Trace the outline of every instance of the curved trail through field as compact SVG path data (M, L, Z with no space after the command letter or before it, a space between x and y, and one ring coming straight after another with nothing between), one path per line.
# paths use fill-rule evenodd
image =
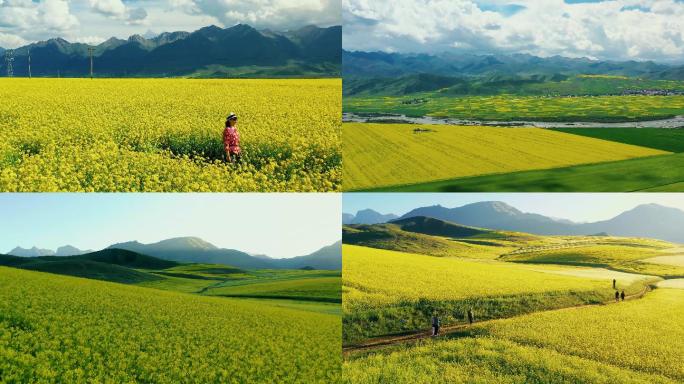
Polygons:
M431 329L418 331L400 335L382 336L365 340L362 342L343 347L343 353L345 356L360 352L382 348L404 343L410 343L425 339L432 338ZM579 305L544 311L535 312L504 318L493 319L474 323L473 325L467 324L460 324L440 327L440 335L435 338L439 338L468 329L475 325L486 324L505 319L512 319L535 313L540 313L566 311L575 310L587 307L602 305L619 304L614 299L601 303ZM639 299L654 288L650 285L645 285L641 291L636 293L625 296L625 301L630 300Z

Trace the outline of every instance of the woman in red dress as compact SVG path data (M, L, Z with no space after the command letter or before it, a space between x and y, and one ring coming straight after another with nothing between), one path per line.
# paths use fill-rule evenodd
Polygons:
M231 113L226 119L224 133L224 145L226 160L231 163L240 164L241 159L240 136L237 127L237 116L235 113Z

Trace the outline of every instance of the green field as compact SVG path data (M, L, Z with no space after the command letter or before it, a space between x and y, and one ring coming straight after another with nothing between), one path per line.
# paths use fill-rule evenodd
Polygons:
M641 128L637 129L631 128L612 128L608 129L602 128L555 128L556 131L579 135L612 141L652 148L675 153L684 152L684 128Z
M66 276L0 267L0 374L2 382L13 383L38 382L42 383L89 382L131 383L136 382L173 383L275 382L326 383L340 381L340 323L339 316L272 305L269 301L207 297Z
M684 153L665 155L643 158L543 170L524 171L462 178L408 185L373 189L373 191L420 192L562 192L572 191L595 192L634 192L638 191L649 192L676 192L684 190Z
M369 124L347 123L343 125L344 135L342 150L344 158L343 185L345 190L362 190L383 187L390 190L413 190L420 187L421 183L489 174L509 173L538 169L550 169L592 163L599 163L667 154L659 150L558 132L537 128L516 128L436 125L419 127L427 131L418 132L414 131L418 126L407 124ZM441 190L431 185L424 189ZM508 175L501 175L504 181ZM583 190L579 187L569 190ZM447 182L460 185L452 180ZM543 190L543 183L538 188Z
M593 96L559 97L506 95L454 97L433 93L420 93L401 97L388 97L350 98L344 100L344 111L361 114L401 114L414 117L425 116L488 121L547 121L570 122L578 121L611 122L638 121L664 119L684 114L684 96ZM425 103L409 104L412 99L428 99Z
M684 95L649 96L624 94L641 90L684 91L684 82L680 81L639 79L620 76L578 75L559 81L542 78L524 81L509 79L449 79L426 76L413 76L389 81L381 79L371 80L352 79L345 89L343 108L345 112L382 115L399 114L415 117L426 116L488 121L582 121L605 122L638 121L662 119L684 114Z

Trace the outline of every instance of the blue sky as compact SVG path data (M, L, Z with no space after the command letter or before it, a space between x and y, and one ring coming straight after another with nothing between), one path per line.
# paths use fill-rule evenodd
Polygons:
M245 22L256 27L283 30L314 24L324 26L341 24L341 0L123 0L0 0L0 47L13 48L35 41L56 37L62 37L70 41L98 43L110 37L126 38L134 34L149 35L173 31L192 31L211 24L226 27Z
M680 0L420 0L369 1L364 0L343 0L344 48L349 50L434 53L453 51L483 54L510 53L523 53L546 57L556 55L607 60L649 60L668 63L684 63L684 1Z
M557 218L569 219L578 222L596 221L609 219L640 204L655 203L684 210L684 194L664 193L510 193L390 193L386 194L368 193L343 194L343 212L353 214L362 209L370 208L384 214L393 213L399 215L406 213L414 208L425 206L440 205L451 208L482 201L503 201L525 212L537 213Z
M341 239L340 196L336 194L232 194L0 194L0 211L2 215L0 222L0 253L7 252L16 246L54 249L67 244L83 249L101 249L114 243L135 240L148 243L179 236L197 236L219 247L238 249L246 252L264 254L274 257L290 257L304 255Z

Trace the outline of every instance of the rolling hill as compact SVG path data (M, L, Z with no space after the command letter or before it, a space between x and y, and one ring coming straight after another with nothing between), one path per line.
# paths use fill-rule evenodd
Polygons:
M95 48L94 55L95 74L99 77L165 77L188 76L221 78L226 77L332 77L340 75L341 51L341 27L319 28L315 26L307 26L297 30L285 32L259 31L248 25L242 24L224 29L211 25L192 32L167 32L150 39L135 34L126 40L112 38L94 47L81 43L72 43L60 38L56 38L28 45L14 50L14 74L21 77L28 76L28 55L30 50L32 75L42 77L85 77L89 75L89 48ZM0 64L0 73L5 73L5 61Z
M135 268L154 269L168 268L179 263L218 264L226 265L238 268L254 270L263 269L314 269L337 270L341 269L341 242L327 246L306 255L290 258L277 259L264 255L252 255L238 250L219 248L212 244L196 237L181 237L163 240L149 245L134 241L114 244L99 252L82 251L70 246L60 247L57 252L47 249L33 248L29 250L18 247L9 252L8 256L33 257L54 261L66 259L75 260L89 260L119 264ZM114 251L123 251L118 259L113 258L119 254ZM139 255L134 258L124 255ZM151 260L157 260L153 264ZM143 265L146 261L149 265ZM144 257L150 259L145 261Z
M108 249L83 255L62 257L56 256L22 257L7 255L0 255L0 265L30 270L101 280L133 284L163 279L151 273L135 270L140 269L158 270L174 267L178 264L129 251L117 249Z

